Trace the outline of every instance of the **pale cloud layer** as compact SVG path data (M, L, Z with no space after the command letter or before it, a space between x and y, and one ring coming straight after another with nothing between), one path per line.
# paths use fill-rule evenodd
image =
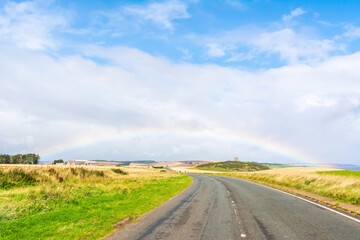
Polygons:
M143 136L140 130L138 135L67 153L63 156L76 156L80 158L129 158L133 159L142 158L170 159L195 158L230 158L235 154L241 153L242 157L254 160L259 157L269 161L283 158L260 149L254 149L243 144L224 140L195 137L191 134L203 131L225 131L238 136L250 134L296 146L303 151L329 161L357 160L349 155L349 149L354 153L356 144L360 139L358 124L360 120L359 110L360 86L357 80L360 76L359 68L360 54L332 58L315 67L300 65L269 70L257 73L245 72L232 68L207 65L175 64L166 59L152 56L139 50L123 47L108 48L93 46L89 46L84 49L84 56L105 58L112 62L112 66L102 66L78 56L56 58L15 48L3 47L0 52L1 86L3 93L0 98L1 132L1 151L8 149L34 150L42 151L58 144L59 148L75 139L95 139L133 129L153 129L153 134ZM171 132L175 129L185 134L175 135ZM163 134L156 135L157 130Z

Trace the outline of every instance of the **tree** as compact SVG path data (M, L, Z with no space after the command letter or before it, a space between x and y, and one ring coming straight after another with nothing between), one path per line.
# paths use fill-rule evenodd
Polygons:
M38 154L34 154L34 157L33 164L38 164L39 160L40 160L40 156Z
M12 163L15 164L21 164L22 162L22 154L15 154L17 155L12 156Z
M26 154L17 154L12 156L8 154L0 154L0 164L38 164L40 157L38 154L33 153L30 153Z
M26 154L26 160L25 164L33 164L34 162L35 157L36 159L36 154L32 153L28 153L30 154Z
M11 155L7 154L3 154L4 159L4 163L6 164L10 164L11 162Z
M59 160L54 160L53 164L60 163L64 163L64 160L62 159L57 159Z
M27 156L25 153L23 156L22 154L21 160L21 164L26 164L27 162L27 158L26 160Z

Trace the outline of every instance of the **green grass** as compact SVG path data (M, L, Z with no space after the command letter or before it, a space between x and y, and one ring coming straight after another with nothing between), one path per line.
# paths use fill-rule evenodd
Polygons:
M360 171L344 170L334 170L332 171L320 171L316 172L319 174L332 175L340 176L355 177L359 177L360 179Z
M251 162L235 161L225 161L223 162L217 162L204 164L196 166L197 169L202 170L214 171L231 172L237 171L240 172L250 172L255 171L266 170L270 168L261 164Z
M162 166L153 166L154 169L164 169L164 167Z
M262 163L262 165L266 166L272 169L280 168L284 168L295 167L297 167L293 165L281 164L276 164L266 163Z
M9 189L24 186L28 186L35 185L37 181L37 180L34 173L30 173L22 171L18 169L13 169L11 170L6 172L0 171L0 189Z
M121 169L111 169L112 171L118 174L124 175L128 175L129 174Z
M38 181L36 186L24 186L0 191L0 239L98 239L115 231L114 224L127 217L135 218L153 209L185 189L193 181L190 177L184 175L168 174L155 174L151 175L141 174L131 174L126 176L116 173L109 169L105 170L92 170L77 168L74 173L68 169L41 170L37 172ZM62 183L56 178L63 178Z

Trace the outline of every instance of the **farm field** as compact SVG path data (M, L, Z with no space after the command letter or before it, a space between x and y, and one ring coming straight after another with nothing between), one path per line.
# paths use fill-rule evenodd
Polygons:
M344 170L334 170L336 171L332 170L334 171L320 171L316 172L319 174L330 175L340 176L351 177L356 177L360 178L360 171Z
M165 173L158 169L154 169L123 167L75 167L53 166L15 165L0 165L0 239L98 239L113 232L122 225L121 219L128 219L135 222L137 217L160 205L186 188L192 181L191 177L172 173Z

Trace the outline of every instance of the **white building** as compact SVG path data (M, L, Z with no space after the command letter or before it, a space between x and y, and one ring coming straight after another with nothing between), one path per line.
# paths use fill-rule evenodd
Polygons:
M87 160L68 160L66 163L66 165L92 165L92 162Z

